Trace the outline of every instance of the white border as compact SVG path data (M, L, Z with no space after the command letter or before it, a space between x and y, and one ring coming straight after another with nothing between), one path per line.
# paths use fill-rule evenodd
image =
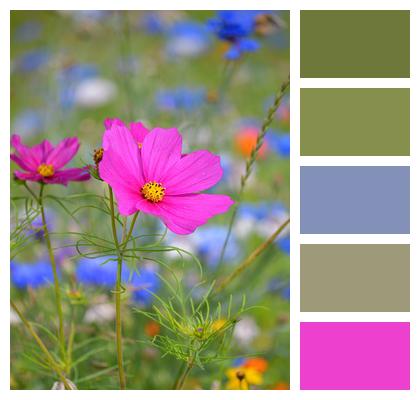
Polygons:
M2 127L0 169L6 172L1 175L1 198L3 226L9 226L9 159L10 71L7 61L10 53L10 43L9 10L14 9L166 9L275 9L291 10L291 204L291 349L291 391L259 391L258 396L268 399L278 398L335 400L344 399L416 399L419 395L419 385L414 377L419 376L419 310L418 306L420 297L418 288L420 259L419 210L412 205L420 203L419 186L420 128L418 114L420 109L419 86L419 74L420 2L416 0L343 0L339 2L332 0L266 0L262 3L254 0L219 0L196 2L192 0L179 0L175 2L157 0L150 2L95 0L86 1L74 0L70 3L56 0L22 1L2 0L0 7L0 49L3 61L0 65L2 80L0 123ZM398 320L411 322L411 391L299 391L299 321L312 319L305 313L299 313L299 242L309 239L313 243L328 243L331 239L330 235L299 235L299 165L311 161L299 158L299 87L326 87L411 87L411 157L400 165L411 165L411 236L402 235L401 243L411 243L411 313L379 313L356 313L353 317L346 313L339 313L330 317L359 320L369 317L383 321ZM411 79L387 79L385 84L382 79L331 79L327 80L299 79L299 13L300 9L411 9ZM0 358L0 387L3 399L35 399L56 398L57 394L51 391L9 391L9 331L6 327L0 331L1 352L4 356ZM9 314L9 302L8 231L3 229L0 234L2 264L0 284L1 308L1 318L8 326ZM198 398L209 399L255 399L255 391L204 391L198 392L184 391L180 392L172 391L166 395L174 399ZM145 395L148 399L163 398L166 391L155 390L140 394L136 391L118 392L120 398L136 399ZM385 235L356 235L361 243L386 243ZM84 398L89 394L80 391L60 393L61 398ZM101 391L94 394L103 399L113 399L116 393L112 391ZM394 157L380 160L388 165L395 165ZM316 320L327 320L327 315L319 313ZM378 160L365 159L364 164L371 162L373 166ZM324 165L329 165L327 158L320 157ZM347 239L342 234L340 239Z

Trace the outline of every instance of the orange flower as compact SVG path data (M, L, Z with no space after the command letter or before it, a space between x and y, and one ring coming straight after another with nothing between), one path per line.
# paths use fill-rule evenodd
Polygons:
M267 370L268 366L268 363L264 358L260 357L257 357L253 358L247 359L243 366L246 368L251 368L261 373L263 373Z
M241 130L236 134L235 139L235 146L238 152L243 156L248 157L256 146L259 129L252 127L248 127ZM264 157L267 152L267 144L264 142L262 146L258 152L258 157Z
M289 390L289 384L286 382L280 382L276 384L273 388L273 390Z
M153 337L159 334L160 330L160 326L157 322L153 321L149 321L151 322L147 322L145 326L145 332L147 336Z

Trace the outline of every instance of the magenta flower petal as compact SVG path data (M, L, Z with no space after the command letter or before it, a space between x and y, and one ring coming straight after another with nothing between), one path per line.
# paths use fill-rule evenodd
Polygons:
M60 184L67 185L71 181L85 181L90 179L90 174L88 170L84 168L69 168L64 170L55 172L53 176L48 178L44 178L43 180L45 183L56 184Z
M117 118L106 118L104 121L104 125L106 129L111 129L112 125L115 124L119 126L125 126L124 122L121 120Z
M27 172L15 171L14 174L17 179L24 181L31 181L38 182L42 180L42 176L36 172Z
M214 194L190 194L192 195L174 196L166 196L164 200L158 204L160 211L160 217L168 228L175 233L184 235L194 232L197 227L206 223L212 217L218 214L226 212L234 202L229 196Z
M175 165L181 157L182 143L182 139L176 128L165 129L161 128L154 128L145 137L141 150L143 169L144 175L146 182L150 181L163 182L168 173Z
M127 216L131 215L138 210L137 203L141 198L139 190L135 190L125 185L118 186L120 185L115 185L110 187L112 187L117 201L119 213L122 215Z
M222 178L223 170L220 164L220 157L213 154L206 150L199 150L183 156L174 167L169 172L165 180L166 195L172 195L196 193L207 189L213 186Z
M130 124L130 130L132 134L137 142L138 143L142 144L146 136L149 132L149 130L140 122L133 122L131 123Z
M14 162L21 168L27 171L32 171L32 167L29 165L21 158L15 154L11 154L10 157L10 159Z
M55 169L59 169L66 165L67 163L71 161L76 154L80 146L78 139L75 137L70 138L66 138L59 143L54 149L49 152L44 163L53 165Z
M103 142L104 153L101 161L99 165L99 173L101 178L111 186L116 196L119 212L123 215L130 215L137 211L136 204L141 198L140 191L144 183L142 167L139 148L130 131L124 126L114 124L111 129L107 130L104 135Z
M102 179L111 185L124 185L128 187L135 185L139 191L144 182L142 166L140 158L140 150L130 131L124 126L114 125L110 129L106 131L103 138L103 146L104 152L103 157L99 165L99 172Z
M11 140L11 145L16 149L15 155L25 162L28 167L33 170L36 170L39 165L44 161L44 154L48 153L52 149L52 145L47 141L45 140L41 143L31 148L21 143L21 139L19 135L13 134Z
M145 213L151 214L156 216L160 216L161 212L161 211L157 204L149 202L140 195L137 202L136 206L137 210L141 211Z

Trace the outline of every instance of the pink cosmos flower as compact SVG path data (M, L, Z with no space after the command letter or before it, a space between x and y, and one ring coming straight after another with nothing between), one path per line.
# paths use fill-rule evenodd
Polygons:
M220 158L205 150L200 150L187 154L182 154L182 139L176 128L167 129L159 128L153 129L145 135L141 147L130 130L122 124L115 123L104 133L103 144L104 152L102 160L99 165L100 177L111 186L115 194L120 213L125 216L130 215L139 210L145 213L154 215L161 219L170 230L178 234L190 234L199 226L206 223L208 219L218 214L226 212L234 202L226 195L198 193L213 186L221 179L223 172L220 163Z
M129 126L129 129L136 142L137 142L140 147L146 135L149 131L141 122L131 122ZM106 118L104 121L104 125L106 129L107 130L111 129L114 124L118 126L125 126L124 122L121 120L117 118Z
M19 135L12 135L11 144L15 149L15 153L10 155L11 160L17 164L24 171L15 171L15 177L20 180L24 180L40 182L48 184L61 184L66 185L70 181L84 181L90 178L89 172L83 168L63 168L75 155L79 148L79 143L77 137L63 139L55 148L47 139L31 148L21 143L21 139Z

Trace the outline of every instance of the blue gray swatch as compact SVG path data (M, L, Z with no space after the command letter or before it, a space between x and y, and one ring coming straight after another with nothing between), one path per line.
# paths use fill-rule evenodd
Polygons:
M409 167L401 166L394 167L384 166L353 166L313 167L306 166L301 168L301 216L301 234L410 234L410 172Z

